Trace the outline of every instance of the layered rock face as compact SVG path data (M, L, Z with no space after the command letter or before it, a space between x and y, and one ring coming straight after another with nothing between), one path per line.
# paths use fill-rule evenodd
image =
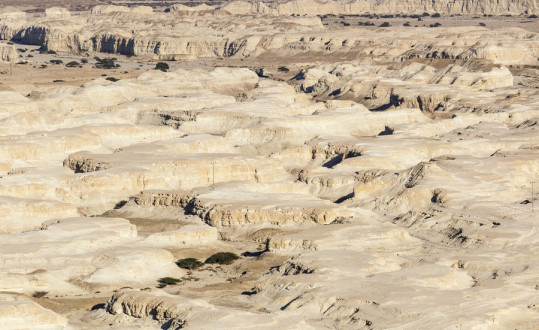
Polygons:
M413 29L401 27L385 34L383 29L374 35L370 29L355 29L353 33L335 32L323 25L319 17L294 15L279 16L261 15L245 11L247 23L233 18L242 10L229 12L200 10L187 11L181 10L164 13L147 13L143 7L136 8L97 6L91 14L83 13L69 20L69 13L60 8L50 9L46 17L20 20L0 20L0 39L11 40L27 44L38 45L48 50L78 53L92 51L151 57L157 59L194 60L202 58L280 58L309 56L314 52L330 56L348 58L355 53L355 58L372 56L389 61L413 58L476 59L486 59L498 64L520 64L535 65L539 56L537 35L524 30L512 29L491 30L479 27L457 28L439 31L428 27ZM306 4L292 2L283 4L305 9L315 8ZM237 5L258 7L247 2L242 2ZM230 3L223 8L235 8L235 3ZM536 5L529 5L529 11L535 11ZM331 2L326 5L337 6Z
M0 329L177 329L184 328L287 329L434 329L441 328L500 329L536 327L539 311L535 303L538 286L537 187L531 188L539 172L538 34L521 28L447 27L348 28L322 25L320 18L287 15L366 7L373 12L398 10L452 13L459 5L462 12L532 13L537 2L422 2L364 1L345 4L297 2L268 5L260 3L230 3L217 10L205 5L192 8L175 4L168 13L152 13L149 7L98 6L90 13L70 13L60 8L51 8L38 18L10 8L0 11L1 37L58 50L59 54L38 51L37 47L0 43L1 58L26 64L0 63ZM101 70L97 58L109 55L77 53L95 50L142 56L115 59L122 66ZM158 58L175 59L164 72L154 68ZM51 60L78 61L76 68L51 63ZM77 80L61 81L57 74L81 75ZM31 75L51 75L48 82Z
M492 14L496 15L509 14L517 15L537 13L539 6L536 0L501 1L493 0L459 0L455 1L443 0L428 1L424 0L384 0L380 1L358 0L349 2L337 1L295 0L282 3L270 3L258 2L252 3L235 1L225 5L223 9L234 14L242 14L255 13L260 14L283 15L297 14L301 15L352 14L374 13L385 14L421 14L425 12L430 13L459 14Z

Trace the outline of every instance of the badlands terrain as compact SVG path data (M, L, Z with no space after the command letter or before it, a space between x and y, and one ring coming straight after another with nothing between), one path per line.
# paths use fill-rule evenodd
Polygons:
M0 5L0 329L516 329L537 329L539 322L539 52L539 6L537 0L434 0L323 2L312 1L187 3L110 1L47 1L3 1ZM207 263L181 268L175 262L189 257L204 261L217 252L232 252L240 258L228 264Z

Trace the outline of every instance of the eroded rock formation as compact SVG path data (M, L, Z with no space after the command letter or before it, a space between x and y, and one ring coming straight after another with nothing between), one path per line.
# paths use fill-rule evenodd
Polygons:
M537 295L539 267L537 259L537 194L530 191L539 170L538 36L523 23L485 16L493 26L483 27L453 18L465 26L431 27L352 27L314 15L365 13L413 13L529 15L537 11L537 1L387 1L345 3L301 1L274 4L233 2L220 7L174 5L166 12L153 12L152 7L97 6L90 12L72 13L57 7L32 15L13 8L0 9L0 37L16 44L1 43L0 99L0 328L64 329L109 327L118 329L241 328L355 329L416 328L534 328L539 313L534 301ZM110 69L100 67L106 55L94 51L120 54ZM214 264L217 252L231 252L238 256Z

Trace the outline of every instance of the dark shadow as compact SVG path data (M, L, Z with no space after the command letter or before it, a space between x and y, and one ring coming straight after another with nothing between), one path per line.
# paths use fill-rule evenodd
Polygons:
M247 251L241 254L242 256L247 257L259 257L266 252L265 250L263 251L259 251L251 252Z
M336 96L340 94L341 93L341 89L339 89L341 88L337 89L331 92L328 96Z
M341 197L333 202L339 204L342 203L347 200L353 198L354 194L353 192L351 193Z
M301 297L299 296L293 299L289 302L280 308L281 311L283 311L291 304L295 301L299 299Z
M385 127L384 131L380 132L378 135L378 136L393 135L394 131L394 129L388 126L385 126Z
M392 103L388 103L388 104L383 105L376 108L370 109L368 110L373 111L384 111L392 107L393 105Z
M92 310L105 309L106 304L104 303L100 303L95 305L90 309Z
M343 155L339 155L335 157L326 162L327 163L322 164L322 166L327 168L331 168L337 165L342 162L343 158Z

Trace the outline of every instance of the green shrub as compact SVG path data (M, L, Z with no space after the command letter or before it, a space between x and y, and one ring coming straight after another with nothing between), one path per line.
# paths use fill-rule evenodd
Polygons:
M390 27L391 26L389 22L385 22L383 23L378 27Z
M191 270L196 269L204 265L205 264L195 258L184 258L186 259L181 259L176 262L177 265L181 268L187 269Z
M63 64L63 61L61 60L53 59L55 60L50 60L50 63L60 65L58 64Z
M160 70L164 72L167 72L169 69L169 65L167 63L163 62L158 62L155 67L154 69L156 70Z
M123 200L119 202L114 206L114 209L119 209L123 207L127 202L126 200Z
M66 81L59 79L56 80L53 80L53 83L64 82Z
M85 64L88 63L88 59L84 58L82 58L81 61L81 63Z
M77 67L81 65L76 61L72 61L68 63L67 62L66 67Z
M175 285L181 282L181 280L176 278L168 277L165 277L158 279L159 287L162 288L168 285Z
M104 58L102 59L98 57L93 58L96 60L96 68L105 69L111 69L120 67L120 65L115 63L116 59L117 58Z
M207 264L215 264L228 265L232 263L235 259L236 261L240 257L233 253L229 252L220 252L211 256L205 260L206 265Z
M56 55L57 53L53 50L47 50L46 53L49 54Z
M106 80L109 81L116 82L120 80L120 79L113 77L107 77Z

